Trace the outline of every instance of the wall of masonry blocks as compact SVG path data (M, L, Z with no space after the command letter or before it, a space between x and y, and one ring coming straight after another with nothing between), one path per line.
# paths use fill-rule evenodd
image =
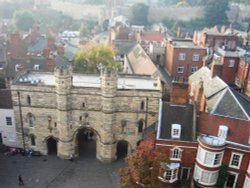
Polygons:
M58 94L59 87L23 84L15 84L11 86L13 103L17 129L17 137L20 147L22 147L22 138L20 124L20 116L19 112L17 91L20 91L21 100L23 123L25 131L25 143L27 148L31 148L45 154L48 152L47 143L47 139L52 136L58 140L58 156L62 158L67 158L71 152L78 156L77 143L77 134L82 128L86 127L95 130L97 134L96 149L96 157L103 162L110 162L116 159L116 146L118 141L122 140L126 140L129 146L128 150L130 151L136 148L137 142L142 139L142 133L138 133L138 121L143 120L145 127L146 110L146 99L148 96L148 104L147 125L150 125L157 120L158 106L161 95L161 90L124 90L120 89L115 91L112 99L108 98L103 95L103 90L106 90L105 94L110 95L114 92L113 87L111 92L107 91L107 88L88 88L68 86L69 92L61 92L64 94ZM34 127L29 127L28 117L28 113L32 113L35 119L34 123ZM29 138L31 134L35 136L36 140L36 146L31 146L31 142ZM124 119L127 123L123 133L121 123ZM145 104L145 108L141 111L140 106L143 100ZM27 99L28 94L32 100L29 106ZM50 123L48 118L51 117ZM104 108L108 112L103 111ZM51 129L48 128L50 124Z

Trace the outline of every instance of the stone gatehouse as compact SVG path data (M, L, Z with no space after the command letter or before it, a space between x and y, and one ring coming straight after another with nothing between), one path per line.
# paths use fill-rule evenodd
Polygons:
M38 73L28 72L18 76L11 86L13 105L16 122L17 134L17 138L20 147L30 148L46 155L53 151L61 158L67 159L70 154L79 155L79 146L82 141L79 137L94 136L96 144L96 158L103 162L109 162L116 160L119 142L123 142L127 143L127 153L135 149L138 141L142 140L144 129L157 120L159 101L161 97L161 86L159 81L145 76L132 76L118 75L114 70L103 70L100 75L87 75L73 74L71 66L61 66L55 68L54 73Z

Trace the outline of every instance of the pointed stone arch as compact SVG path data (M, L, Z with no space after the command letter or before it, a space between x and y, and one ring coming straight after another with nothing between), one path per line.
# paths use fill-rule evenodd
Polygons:
M101 139L100 135L95 129L91 127L82 126L78 128L77 128L74 133L73 143L74 147L74 151L73 152L75 156L84 156L91 157L95 155L96 157L98 150L98 143Z
M47 154L50 155L57 155L58 153L58 141L59 139L51 135L49 136L48 136L44 139L46 143L47 150Z
M121 159L122 159L128 155L130 152L131 154L132 148L132 147L130 143L126 140L122 139L124 140L118 140L116 146L116 156L118 160Z

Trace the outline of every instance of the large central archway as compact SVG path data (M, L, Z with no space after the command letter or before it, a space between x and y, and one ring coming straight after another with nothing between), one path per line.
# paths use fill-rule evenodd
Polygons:
M79 129L76 136L76 142L75 153L81 158L96 158L96 142L97 136L96 131L91 128L84 128L86 127Z

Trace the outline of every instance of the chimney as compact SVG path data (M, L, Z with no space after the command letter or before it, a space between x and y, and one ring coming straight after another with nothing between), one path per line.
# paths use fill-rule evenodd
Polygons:
M45 48L43 51L43 56L47 58L49 57L50 51L48 48Z
M64 46L63 45L59 45L58 47L57 45L57 54L60 55L64 55Z
M54 70L55 66L55 59L53 58L47 58L46 63L47 69L52 72Z
M46 40L48 40L47 46L50 50L53 49L55 41L54 38L50 37Z
M170 103L175 104L184 105L182 104L187 104L188 102L188 87L189 87L187 82L185 82L173 81L172 84L171 92L170 97Z
M213 62L211 66L211 78L215 77L216 76L221 77L222 73L222 65L217 63Z

